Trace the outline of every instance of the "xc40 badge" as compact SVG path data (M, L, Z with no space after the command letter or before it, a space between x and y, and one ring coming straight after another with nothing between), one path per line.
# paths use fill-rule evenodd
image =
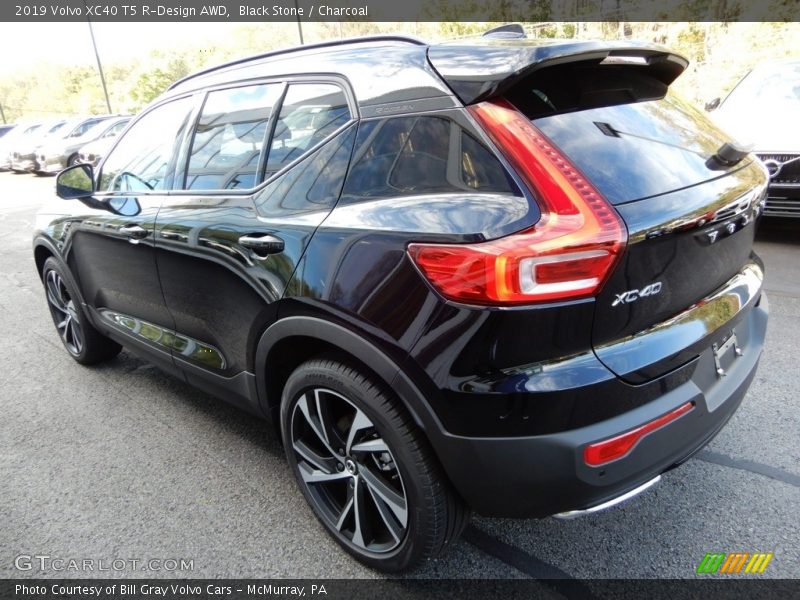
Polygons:
M634 289L626 291L620 294L615 294L615 299L612 304L613 307L623 304L629 304L642 298L658 294L662 288L662 282L656 282L639 289Z

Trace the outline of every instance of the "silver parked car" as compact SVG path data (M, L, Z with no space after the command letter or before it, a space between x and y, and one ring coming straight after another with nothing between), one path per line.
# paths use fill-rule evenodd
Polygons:
M108 152L115 142L118 135L122 133L130 121L131 117L122 117L99 138L83 146L79 151L79 162L89 164L96 167L102 159Z
M96 122L81 134L77 136L73 134L61 139L54 139L40 147L37 153L38 173L56 173L68 166L71 166L80 162L80 150L85 146L90 143L103 138L107 135L114 136L124 129L131 117L127 116L106 117Z
M21 124L11 132L0 140L0 170L7 170L11 168L12 154L15 148L27 146L31 140L40 135L46 124L38 122L32 123Z
M48 128L42 127L41 134L26 140L26 143L13 148L11 159L11 169L18 172L35 172L39 170L38 154L39 148L51 142L78 138L95 124L108 117L76 117L68 119L60 119L52 122L52 126Z
M705 106L709 110L714 110L715 120L743 143L750 145L770 172L770 181L764 215L800 218L800 58L764 63L757 66L741 79L724 101L714 100Z

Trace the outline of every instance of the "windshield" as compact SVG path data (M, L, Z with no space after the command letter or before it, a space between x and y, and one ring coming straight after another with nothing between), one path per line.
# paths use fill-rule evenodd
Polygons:
M789 111L796 114L800 107L800 62L763 66L753 70L736 86L720 108L726 112L744 114L756 111L760 113L785 113Z

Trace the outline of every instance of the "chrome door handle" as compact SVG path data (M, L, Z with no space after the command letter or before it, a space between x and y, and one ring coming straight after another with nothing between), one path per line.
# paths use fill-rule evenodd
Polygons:
M150 235L150 231L144 228L137 224L128 224L120 227L119 231L128 237L136 240L143 239Z
M278 237L268 234L251 234L239 237L239 244L253 251L258 254L273 254L282 252L285 246L284 241Z

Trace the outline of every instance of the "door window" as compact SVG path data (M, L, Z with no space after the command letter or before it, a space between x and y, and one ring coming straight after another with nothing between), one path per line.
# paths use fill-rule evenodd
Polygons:
M208 94L193 139L189 157L186 181L186 190L224 190L253 188L257 184L259 160L263 150L269 121L272 110L280 95L281 86L276 84L263 84L215 91Z
M189 96L158 106L141 117L124 135L104 162L98 184L98 191L115 192L142 192L172 189L173 179L172 175L175 153L185 133L193 101Z
M298 83L290 85L282 105L271 142L266 171L267 178L304 154L326 138L350 120L350 113L344 92L337 85L317 83Z

